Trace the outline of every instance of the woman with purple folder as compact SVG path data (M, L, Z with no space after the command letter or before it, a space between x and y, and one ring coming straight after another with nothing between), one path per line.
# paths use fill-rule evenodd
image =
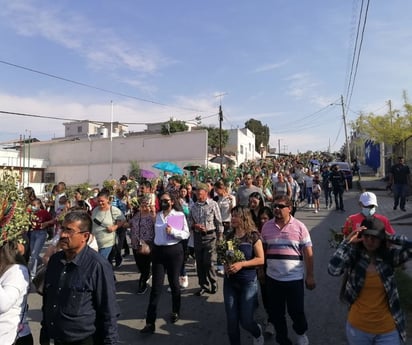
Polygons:
M185 216L182 210L181 204L169 193L163 193L160 198L161 210L156 214L154 245L152 251L152 285L146 317L146 326L139 332L150 334L155 333L155 323L157 315L157 306L162 292L165 273L167 275L169 284L171 289L172 303L172 312L170 316L170 323L178 322L181 302L181 295L179 281L180 271L184 257L183 247L181 241L189 237L189 230Z

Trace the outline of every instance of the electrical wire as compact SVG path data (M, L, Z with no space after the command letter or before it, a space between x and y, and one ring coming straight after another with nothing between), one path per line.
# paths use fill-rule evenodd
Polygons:
M36 73L48 77L71 83L76 85L93 89L107 93L113 94L119 96L136 100L142 102L150 103L156 105L172 108L186 110L190 111L201 112L199 109L195 109L176 106L171 105L163 103L134 96L119 92L114 91L89 84L62 77L52 74L44 72L27 67L16 64L2 60L0 60L0 63L34 73Z
M353 77L353 81L351 87L349 95L347 95L346 107L349 107L351 102L353 92L355 84L357 74L359 65L360 57L362 49L364 37L369 8L370 0L367 0L367 3L363 22L362 31L359 46L356 62L355 69Z
M80 119L64 117L54 116L50 116L35 114L25 113L15 112L5 111L0 110L0 114L7 115L12 115L19 116L36 118L62 121L79 122L83 121L87 121L95 123L107 123L107 121L95 120ZM147 125L147 122L127 122L117 121L119 122L126 125ZM217 113L206 116L201 117L197 117L201 119L206 119L218 115L218 113ZM189 121L196 121L197 119L196 118L192 120L186 120Z
M365 10L365 14L363 16L364 8L364 0L362 0L361 5L358 21L357 28L357 32L353 50L351 68L350 67L349 80L346 89L345 105L348 109L351 101L356 80L363 43L364 37L369 8L370 0L367 0L367 2ZM361 30L362 17L363 19L363 24Z

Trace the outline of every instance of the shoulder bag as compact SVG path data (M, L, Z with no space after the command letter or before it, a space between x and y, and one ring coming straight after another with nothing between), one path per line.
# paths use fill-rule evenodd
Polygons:
M151 251L151 244L148 242L141 239L141 226L140 228L141 222L141 213L139 216L139 241L137 249L137 253L141 255L150 255Z

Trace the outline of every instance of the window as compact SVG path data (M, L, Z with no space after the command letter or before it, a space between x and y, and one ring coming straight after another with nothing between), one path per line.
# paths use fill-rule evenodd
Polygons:
M243 154L243 145L240 145L240 154Z
M78 126L77 129L77 133L82 133L82 126Z
M249 151L252 151L251 147L251 143L249 143Z

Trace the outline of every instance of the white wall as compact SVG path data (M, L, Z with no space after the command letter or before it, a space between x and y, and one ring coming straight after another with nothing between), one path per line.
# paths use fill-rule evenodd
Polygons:
M260 155L256 152L255 147L255 134L246 128L241 129L234 129L228 130L229 134L229 138L228 143L225 148L230 151L236 152L237 162L239 164L248 160L252 160L260 157ZM241 150L241 146L243 147L243 151Z
M102 181L112 178L118 179L123 174L128 174L131 161L137 161L140 168L150 170L156 173L161 172L151 166L155 163L161 161L171 161L182 167L189 164L207 165L207 130L195 130L197 131L175 133L167 136L159 134L131 136L125 138L121 137L100 139L65 141L52 141L35 143L31 144L31 156L47 160L50 164L45 172L55 172L56 182L63 181L70 185L87 182L92 185L101 185Z

